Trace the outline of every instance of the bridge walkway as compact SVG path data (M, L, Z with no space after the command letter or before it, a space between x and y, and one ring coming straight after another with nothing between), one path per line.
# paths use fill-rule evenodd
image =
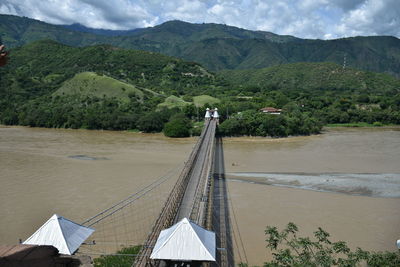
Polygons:
M210 175L212 169L213 163L215 143L215 133L217 124L217 120L206 120L202 133L187 162L186 163L178 180L170 194L159 216L154 225L152 230L142 248L133 265L137 267L154 266L161 266L159 261L150 260L150 256L153 248L161 231L171 226L176 222L185 217L189 217L193 221L203 227L207 225L207 220L213 216L207 215L211 213L209 202L209 193L211 176Z

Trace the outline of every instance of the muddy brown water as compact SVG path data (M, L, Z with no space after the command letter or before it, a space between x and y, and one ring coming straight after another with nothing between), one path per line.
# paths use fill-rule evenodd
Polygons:
M387 183L389 187L400 186L400 129L373 129L369 128L357 129L340 128L328 130L318 136L277 139L247 138L224 138L226 172L227 172L229 192L246 253L250 265L260 265L272 257L270 251L266 249L264 231L267 225L276 226L281 229L289 222L297 223L303 236L310 236L320 227L329 232L333 241L345 240L353 250L357 247L373 251L396 250L395 241L400 238L400 192L387 190L391 197L372 197L348 194L346 179L330 192L320 192L301 188L312 176L313 182L321 176L319 186L329 184L331 180L327 181L326 177L348 176L354 185L360 177L359 183L375 190L384 190L382 184ZM365 182L362 178L375 176L377 183ZM297 179L296 183L284 184L291 175ZM280 186L268 185L272 181ZM240 248L240 254L244 260L244 253ZM266 183L265 176L270 178ZM239 241L238 230L236 236ZM386 195L384 191L379 194ZM235 257L239 256L238 250Z
M1 243L14 244L20 238L24 240L49 218L56 213L79 223L85 220L151 183L174 168L179 168L181 164L188 156L196 139L169 139L160 134L146 134L122 132L48 129L19 127L0 127L0 237Z
M359 174L391 174L394 180L400 172L400 129L334 129L317 136L279 139L251 138L225 138L224 143L226 173L236 175L235 179L228 176L228 188L239 228L249 263L260 265L271 256L265 248L264 230L266 225L275 225L281 228L290 221L297 223L304 235L309 235L320 226L330 232L333 240L347 240L350 246L373 250L395 250L395 240L400 239L400 197L376 197L352 195L341 192L320 192L293 187L273 186L267 183L255 183L252 178L240 179L240 174L263 173L319 175L328 173ZM148 184L185 161L195 143L196 139L168 139L159 134L147 134L121 132L47 129L0 126L0 241L4 244L13 244L26 238L55 212L79 223Z

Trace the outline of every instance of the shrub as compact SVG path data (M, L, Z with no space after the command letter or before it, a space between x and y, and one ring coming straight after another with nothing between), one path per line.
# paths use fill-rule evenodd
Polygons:
M106 267L110 266L121 267L128 267L132 266L136 256L139 252L141 248L141 246L133 246L135 247L130 247L124 248L116 252L118 253L115 254L129 254L125 256L123 255L109 255L101 256L98 258L94 259L94 266L97 267Z
M281 232L275 227L268 226L265 232L267 239L267 247L274 251L273 256L273 261L264 263L264 267L303 266L335 266L348 267L365 266L365 264L372 267L385 266L389 267L400 266L400 252L369 252L358 248L354 251L350 250L344 241L333 242L329 240L330 234L320 228L314 232L314 240L308 237L298 237L298 227L293 223L289 223L285 229Z
M165 136L172 137L189 137L191 128L192 128L190 120L183 116L179 114L177 115L172 117L169 122L165 123L163 131Z

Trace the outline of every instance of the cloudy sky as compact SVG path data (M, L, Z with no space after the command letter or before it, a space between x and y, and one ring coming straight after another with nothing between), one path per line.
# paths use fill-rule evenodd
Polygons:
M79 23L91 28L118 29L130 29L154 26L169 20L181 20L194 23L221 23L252 30L261 30L273 32L279 34L286 34L304 38L315 38L328 39L361 35L392 35L400 38L400 0L168 0L164 1L160 0L0 0L0 13L24 16L55 24L66 24Z

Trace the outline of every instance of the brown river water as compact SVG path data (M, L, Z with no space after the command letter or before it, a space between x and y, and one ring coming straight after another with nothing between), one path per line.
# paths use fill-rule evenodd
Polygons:
M359 247L370 250L395 250L395 242L400 236L400 128L387 129L331 129L318 136L279 139L257 138L224 138L225 163L230 200L233 208L231 212L236 237L239 242L241 236L249 265L260 264L272 256L265 247L264 229L268 224L282 228L289 222L297 223L303 235L310 235L320 226L331 234L333 241L346 240L352 248ZM19 238L24 240L55 212L77 222L82 221L149 184L172 169L182 167L197 139L168 139L159 134L147 134L122 132L48 129L0 126L0 243L5 244L16 244ZM234 252L236 258L245 258L242 246Z

